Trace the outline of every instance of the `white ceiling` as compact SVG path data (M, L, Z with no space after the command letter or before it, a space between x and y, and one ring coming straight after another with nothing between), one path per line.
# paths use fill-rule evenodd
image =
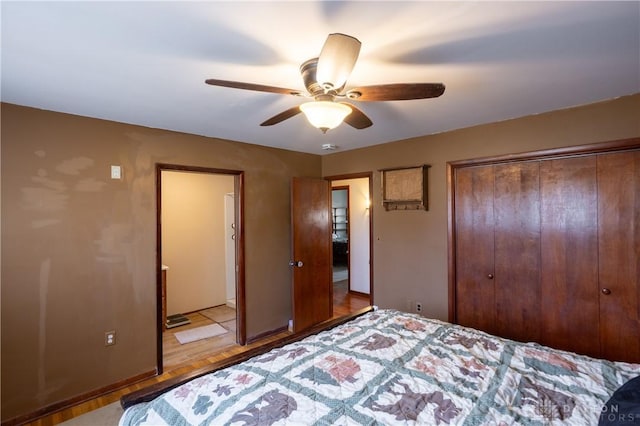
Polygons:
M10 103L134 124L318 154L323 154L321 144L336 144L341 151L595 102L640 92L640 1L470 2L453 1L383 2L290 1L110 2L17 2L1 1L2 34L1 101ZM299 115L272 127L259 127L265 119L304 101L298 97L209 86L203 81L211 77L305 90L297 67L304 61L318 55L328 33L339 32L357 37L362 43L361 55L346 86L416 82L442 82L447 86L444 95L434 99L386 102L361 102L356 105L372 119L374 126L359 131L345 124L324 135Z

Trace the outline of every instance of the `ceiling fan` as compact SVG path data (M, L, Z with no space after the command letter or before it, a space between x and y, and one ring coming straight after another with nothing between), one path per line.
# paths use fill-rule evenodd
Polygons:
M357 129L363 129L371 126L372 122L360 109L342 100L359 101L389 101L422 99L439 97L444 93L445 87L442 83L405 83L376 85L357 87L344 91L346 82L354 67L360 51L361 43L358 39L341 33L334 33L329 35L318 57L307 60L299 67L307 92L298 90L251 83L214 79L208 79L204 82L210 85L312 98L312 101L288 109L264 121L260 126L272 126L303 112L312 125L325 132L336 127L343 121Z

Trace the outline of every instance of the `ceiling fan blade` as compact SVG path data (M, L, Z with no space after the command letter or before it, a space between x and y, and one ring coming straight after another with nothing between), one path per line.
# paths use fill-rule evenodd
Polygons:
M344 86L356 63L361 47L361 42L356 38L340 33L334 33L329 35L319 55L316 75L317 81L323 87L338 90Z
M300 96L304 96L304 93L298 90L291 89L257 84L241 82L223 80L215 79L206 79L205 83L216 86L219 86L233 88L248 90L281 94L290 95Z
M283 121L296 115L301 112L299 106L295 106L284 111L272 117L260 124L260 126L269 126L277 124Z
M441 96L445 90L444 84L440 83L403 83L399 84L393 84L366 86L350 89L346 94L347 98L359 101L384 101L407 100L433 98Z
M341 103L348 106L352 109L352 112L345 117L344 122L357 129L363 129L372 126L372 121L360 110L351 104L345 103Z

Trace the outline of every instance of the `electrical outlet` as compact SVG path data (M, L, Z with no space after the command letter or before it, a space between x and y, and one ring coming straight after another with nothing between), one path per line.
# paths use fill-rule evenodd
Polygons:
M111 330L113 331L109 331L105 332L105 346L108 346L115 345L116 341L116 334L115 330Z
M420 302L416 302L415 307L415 312L418 313L422 313L422 303Z

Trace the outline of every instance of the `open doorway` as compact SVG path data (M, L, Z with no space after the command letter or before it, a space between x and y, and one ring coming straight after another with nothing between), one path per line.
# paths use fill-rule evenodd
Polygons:
M332 219L334 316L349 313L366 306L373 304L372 255L371 235L372 231L372 219L370 206L372 177L369 173L327 177L331 181L332 195Z
M158 372L162 372L164 368L174 368L182 364L207 357L217 351L239 344L244 344L244 313L242 249L243 240L240 207L242 203L242 172L164 164L157 166L158 240L157 261L160 274L158 290Z
M345 285L348 289L349 270L349 186L332 186L332 243L333 247L332 254L333 282L334 286Z

